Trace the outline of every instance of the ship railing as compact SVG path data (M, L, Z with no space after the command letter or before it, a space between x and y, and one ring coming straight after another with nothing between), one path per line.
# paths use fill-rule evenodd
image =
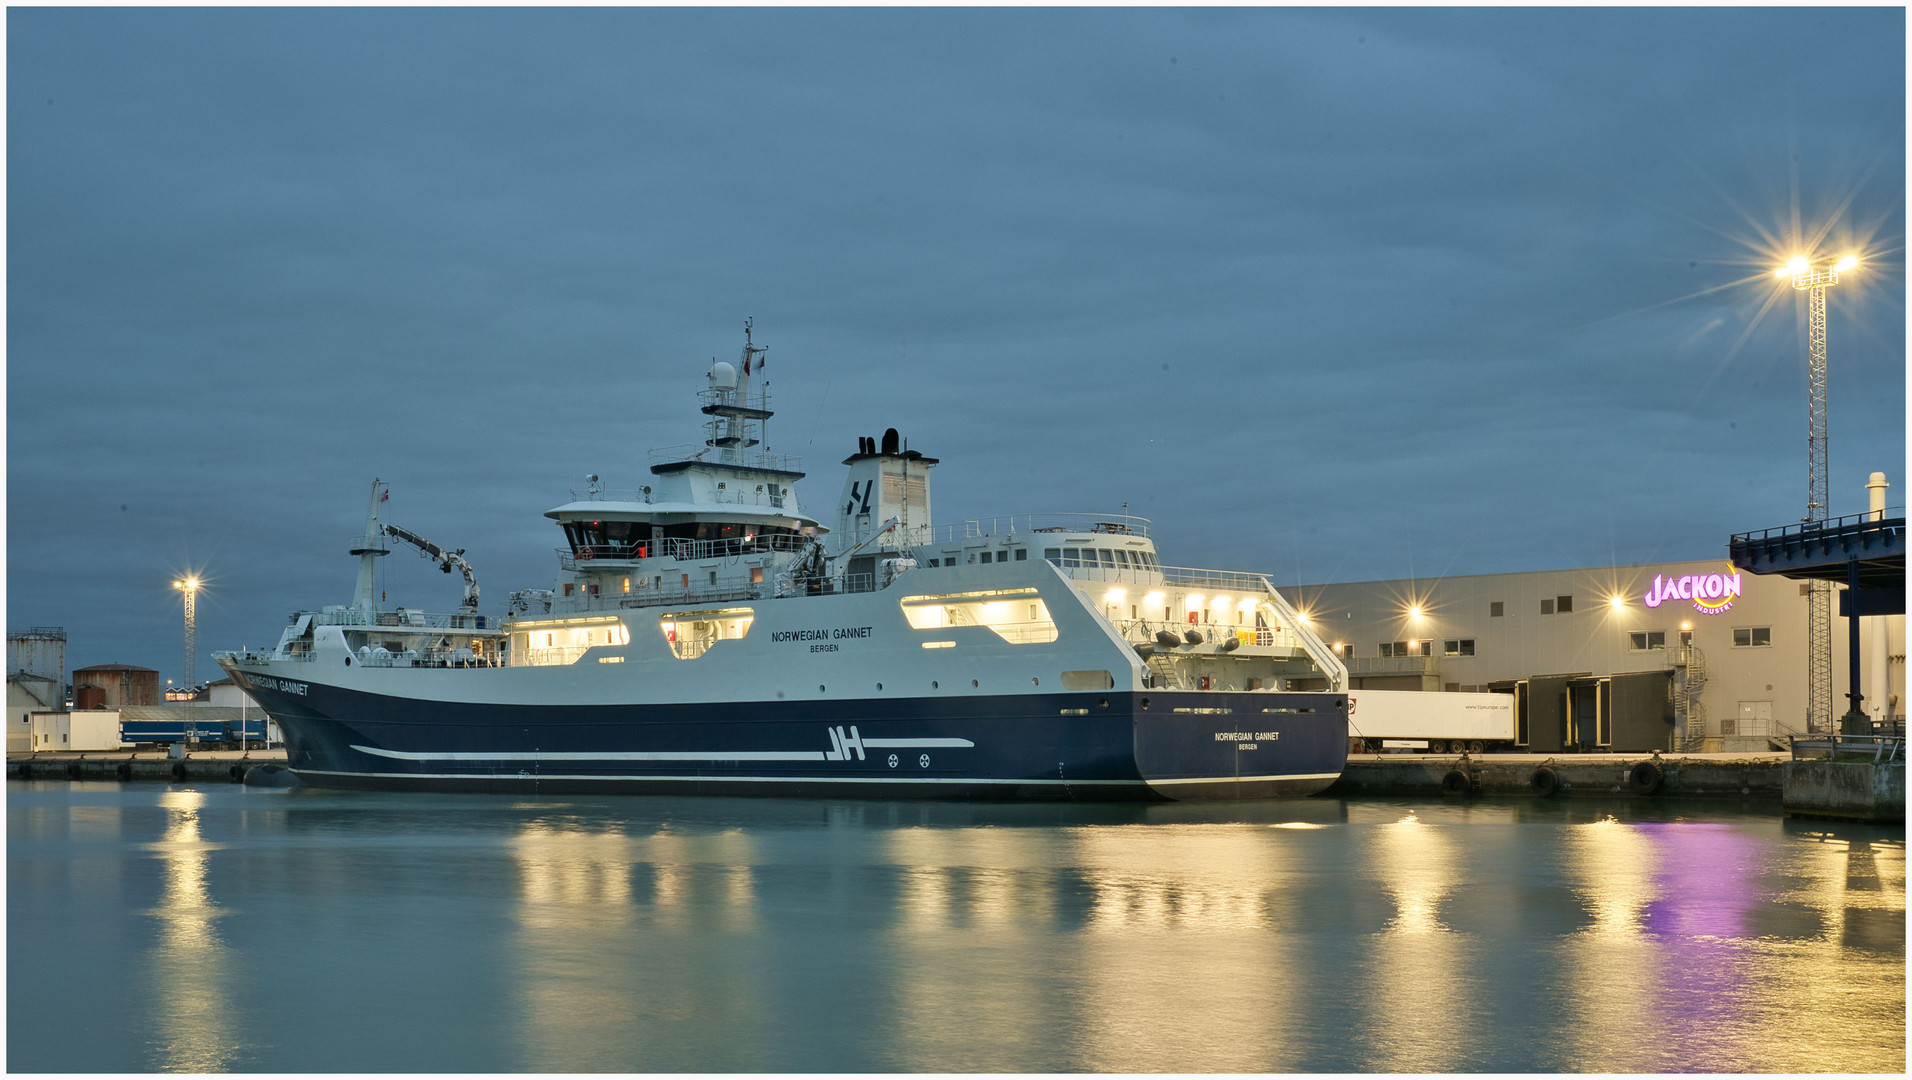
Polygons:
M965 520L960 523L924 526L912 531L925 538L917 542L919 546L954 543L967 540L1035 532L1049 533L1066 532L1148 537L1150 519L1126 515L1100 515L1076 513L1037 513Z
M589 545L556 549L561 568L570 572L594 563L635 561L648 558L665 557L688 561L766 554L801 552L810 544L812 538L801 534L765 533L746 538L726 538L699 540L656 538L624 544Z
M1161 570L1165 583L1206 593L1242 592L1269 595L1275 592L1265 576L1251 573L1164 566Z
M717 504L734 505L782 510L786 505L786 498L781 494L760 493L739 488L711 492L701 496L699 500ZM652 504L654 493L640 489L609 489L597 487L588 487L583 489L573 488L568 491L575 502Z
M801 472L801 457L794 455L770 452L766 450L746 449L731 451L711 447L703 443L693 443L649 450L649 462L653 465L695 461L711 464L733 465L744 468L796 473ZM735 453L736 461L727 461L725 456Z
M355 608L339 608L316 611L295 611L288 620L288 625L298 622L302 617L309 617L312 625L323 626L405 627L479 631L496 629L499 621L496 617L469 613L435 613L406 609L368 613Z

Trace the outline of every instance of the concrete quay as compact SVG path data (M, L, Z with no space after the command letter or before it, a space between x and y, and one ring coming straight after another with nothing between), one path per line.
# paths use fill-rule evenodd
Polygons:
M1350 796L1510 796L1550 798L1599 796L1706 798L1781 802L1784 770L1793 761L1788 753L1652 754L1575 753L1551 754L1506 753L1475 755L1351 754L1341 778L1324 794Z
M242 782L247 769L260 765L285 765L286 755L283 749L256 750L194 751L176 759L164 751L49 752L8 755L6 778L184 782Z

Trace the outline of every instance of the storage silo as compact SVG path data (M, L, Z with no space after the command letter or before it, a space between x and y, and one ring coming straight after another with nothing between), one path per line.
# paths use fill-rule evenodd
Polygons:
M25 631L8 633L8 653L7 672L8 676L25 673L51 680L59 687L64 688L66 684L65 653L66 649L66 633L63 627L31 627Z

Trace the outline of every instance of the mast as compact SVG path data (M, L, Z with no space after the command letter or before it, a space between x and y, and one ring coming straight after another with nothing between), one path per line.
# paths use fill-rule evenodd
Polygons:
M380 505L389 495L389 486L377 478L373 481L365 529L362 535L354 541L349 553L361 559L354 597L354 607L369 618L374 613L375 571L377 557L390 554L377 520Z

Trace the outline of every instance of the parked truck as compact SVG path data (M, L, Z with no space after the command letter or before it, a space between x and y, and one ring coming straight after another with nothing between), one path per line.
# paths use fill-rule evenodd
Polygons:
M1516 700L1513 694L1408 691L1396 690L1356 690L1349 693L1349 723L1352 752L1416 751L1434 753L1516 750Z

